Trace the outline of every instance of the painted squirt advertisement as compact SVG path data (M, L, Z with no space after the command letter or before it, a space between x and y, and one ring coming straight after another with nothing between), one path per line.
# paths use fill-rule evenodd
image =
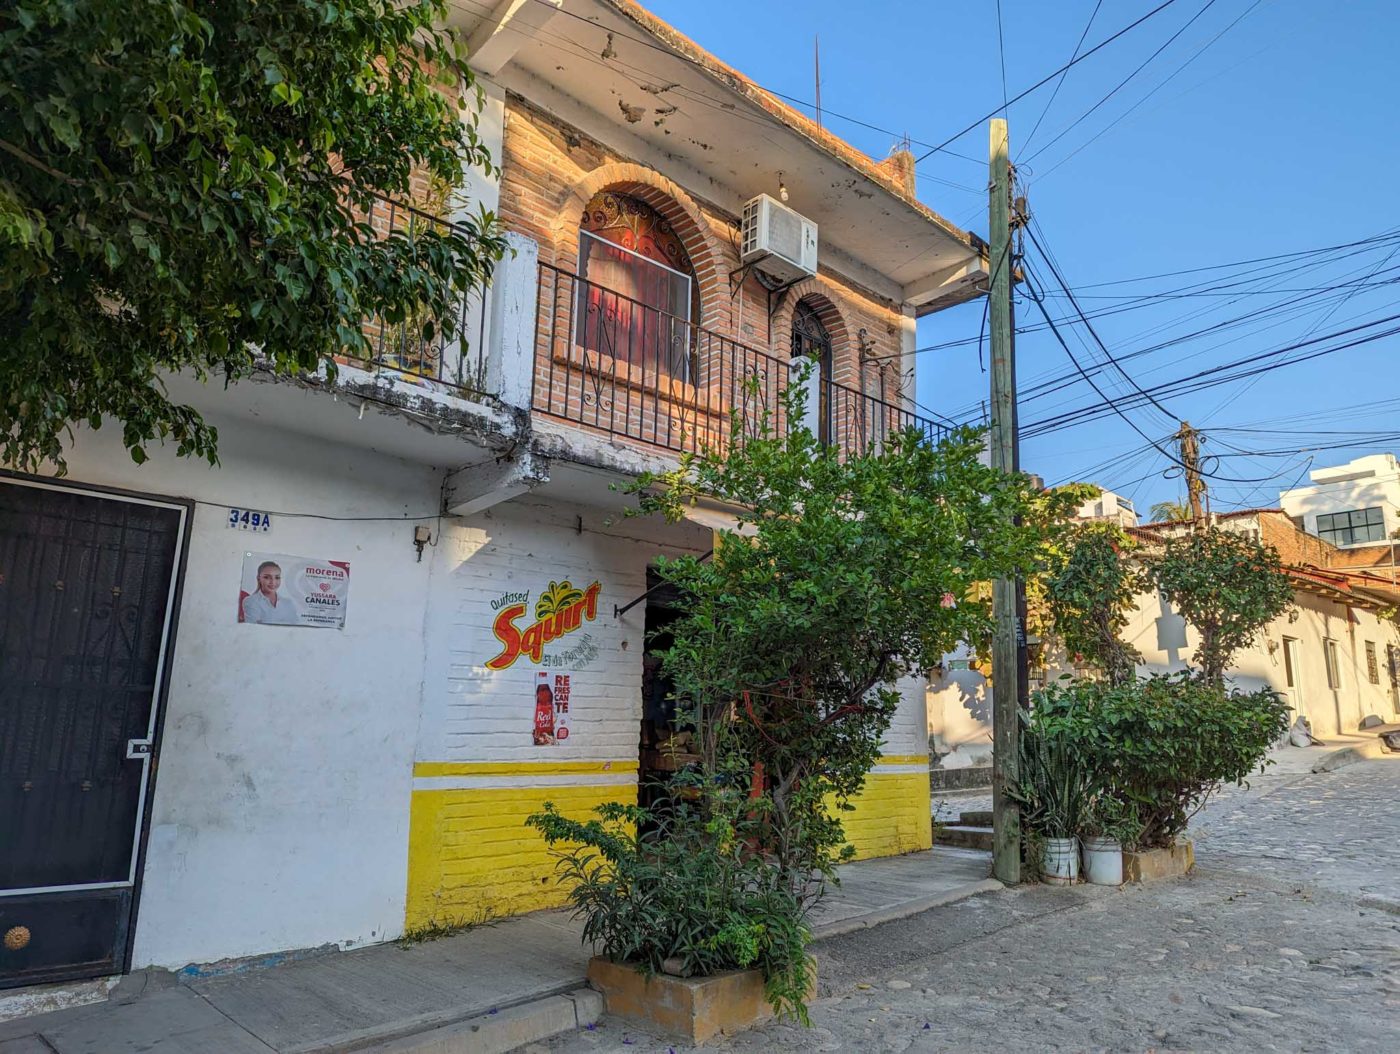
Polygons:
M600 652L586 626L597 618L601 582L596 580L584 588L576 587L570 579L552 580L531 605L529 591L506 592L492 602L495 617L491 628L501 650L484 664L488 670L505 671L522 661L538 668L533 679L532 741L536 747L565 744L570 736L570 696L577 682L577 669L587 667Z

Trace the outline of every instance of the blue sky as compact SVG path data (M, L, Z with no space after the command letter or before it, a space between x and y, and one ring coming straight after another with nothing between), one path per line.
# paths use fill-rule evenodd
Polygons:
M1180 0L1070 71L1027 150L1026 140L1050 97L1054 82L1009 109L1012 146L1042 241L1087 313L1123 308L1093 324L1115 357L1257 310L1255 320L1125 361L1122 368L1143 388L1400 312L1400 289L1365 284L1400 276L1400 241L1281 261L1243 276L1239 267L1106 287L1100 283L1354 242L1400 227L1390 180L1400 154L1395 115L1400 5L1380 0L1321 5L1304 0ZM1002 97L996 2L946 3L646 0L649 8L763 85L802 99L813 98L812 37L821 36L823 107L935 145L994 108ZM1271 504L1309 468L1400 446L1385 435L1330 435L1334 432L1400 433L1399 335L1202 391L1169 393L1123 412L1152 439L1163 440L1183 417L1206 433L1210 463L1215 508ZM1134 497L1140 509L1185 491L1166 460L1120 417L1110 414L1025 439L1022 466L1052 482L1089 478ZM1013 96L1068 61L1097 0L1002 0L1007 88ZM974 345L933 350L919 355L918 400L957 419L975 412L988 387ZM919 166L921 198L953 221L986 235L985 164L937 153ZM1021 387L1075 371L1063 350L1043 328L1017 339ZM1082 326L1061 327L1079 360L1115 400L1133 394L1132 382L1106 362ZM919 347L978 335L981 301L920 321ZM1023 427L1100 399L1082 380L1023 404ZM1084 46L1091 47L1157 6L1162 0L1103 0ZM878 158L888 153L893 138L828 116L826 126ZM1204 7L1204 13L1107 103L1077 121ZM985 123L949 146L974 158L986 157ZM1041 321L1036 304L1018 295L1018 326ZM1072 310L1064 296L1044 300L1056 320ZM1048 294L1058 291L1031 252ZM1126 300L1171 291L1174 299ZM1350 448L1297 451L1346 441Z

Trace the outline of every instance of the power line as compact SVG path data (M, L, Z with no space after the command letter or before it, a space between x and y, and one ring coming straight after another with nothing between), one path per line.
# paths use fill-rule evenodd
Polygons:
M1166 0L1162 4L1067 63L1006 102L1005 107L1026 97L1062 73L1090 57L1111 43L1172 5L1177 0ZM992 111L976 119L958 132L916 159L916 162L922 162L934 154L944 150L950 144L997 115L1001 108Z
M1099 376L1111 365L1117 366L1111 355L1103 354L1104 350L1101 346L1098 353L1093 349L1078 328L1072 331L1092 361L1092 372ZM1039 242L1033 242L1033 247L1038 251L1055 278L1060 284L1062 294L1068 296L1067 284L1064 280L1053 251ZM1076 304L1077 315L1069 321L1078 321L1088 328L1089 324ZM1132 378L1119 366L1118 371L1122 378L1119 385L1125 380L1130 387L1134 384ZM1172 424L1176 424L1176 416L1168 412L1164 412L1165 419ZM1038 226L1038 220L1033 215L1030 222ZM1042 295L1047 295L1043 283L1040 291ZM1109 384L1114 383L1110 377Z
M1052 333L1082 377L1119 416L1136 432L1161 454L1178 464L1183 464L1145 432L1122 411L1104 392L1083 368L1054 323L1044 305L1043 300L1032 277L1030 268L1028 263L1026 269L1026 287L1033 301L1040 310Z
M1350 300L1359 292L1360 286L1355 284L1346 294L1336 301L1310 325L1303 335L1307 337L1313 335L1323 324L1334 316L1341 306ZM1256 377L1228 396L1207 415L1206 420L1208 420L1236 401L1258 383L1258 378ZM1384 267L1400 250L1400 246L1396 246L1369 271L1366 278L1374 278Z
M1279 288L1243 291L1233 288L1239 285L1321 265L1303 264L1257 278L1220 284L1207 288L1205 282L1188 284L1171 290L1125 298L1123 303L1087 312L1091 320L1154 306L1165 301L1198 297L1235 297L1271 295L1280 292L1308 292L1320 294L1336 291L1338 285L1284 289ZM1264 264L1355 249L1360 253L1370 247L1400 242L1400 232L1389 231L1357 241L1273 255L1110 281L1079 284L1071 288L1079 290L1142 282L1256 264ZM936 342L914 349L911 355L971 346L979 342L976 336L971 336ZM1236 317L1228 322L1244 322L1289 304L1277 304ZM1046 330L1046 326L1041 323L1017 327L1017 334L1029 334ZM1074 316L1067 315L1057 319L1061 324L1073 321ZM1163 323L1139 334L1145 335L1171 323ZM1041 372L1037 380L1055 376L1052 371ZM1173 321L1180 321L1203 312L1194 312ZM1203 335L1214 330L1209 327L1196 335ZM1028 397L1023 389L1022 401ZM1057 295L1046 290L1046 296ZM1081 297L1093 295L1078 293ZM1219 328L1229 328L1222 323ZM1130 353L1129 358L1139 353Z
M1158 394L1185 394L1312 359L1374 342L1400 333L1400 325L1329 347L1325 347L1281 362L1266 361L1343 336L1348 336L1371 328L1400 320L1400 314L1394 314L1356 326L1239 359L1155 386L1151 390ZM1105 398L1104 402L1081 407L1028 425L1022 433L1032 435L1052 431L1071 423L1082 423L1086 418L1102 416L1106 409L1120 410ZM1221 378L1219 374L1247 365L1248 370Z
M1129 383L1157 409L1172 420L1177 419L1157 399L1143 389L1124 368L1100 337L1074 296L1063 276L1038 239L1035 232L1039 225L1038 220L1034 220L1024 228L1032 244L1045 260L1053 276L1067 295L1079 318L1107 359Z
M1120 355L1121 360L1135 358L1197 339L1208 334L1234 328L1256 319L1264 319L1275 313L1281 319L1263 328L1272 328L1281 323L1283 314L1311 310L1314 305L1307 303L1345 286L1344 284L1326 287L1317 292L1295 297L1216 322L1186 334ZM1023 390L1021 402L1028 402L1068 387L1077 376L1072 372L1056 376L1042 373L1041 378L1050 377ZM1316 265L1297 265L1264 277L1271 279L1302 267ZM1101 317L1106 314L1118 313L1117 309L1092 313L1090 317ZM1376 244L1382 244L1392 236L1386 235L1375 238ZM1043 329L1043 326L1027 327L1019 332L1028 332ZM1165 323L1145 331L1141 336L1162 328ZM1073 321L1070 316L1060 322ZM1355 255L1354 251L1343 255Z
M1025 149L1029 149L1032 141L1058 95L1066 79L1069 67L1067 65L1065 70L1060 76L1050 97L1025 142ZM1102 6L1103 0L1097 0L1088 20L1076 44L1071 57L1071 63L1077 58L1080 50Z
M1283 315L1291 316L1311 310L1314 305L1303 306L1302 302L1313 298L1308 296L1273 305L1213 324L1193 332L1125 353L1118 357L1122 360L1133 359L1165 350L1169 350L1211 334L1237 328L1252 320L1267 320L1272 312L1278 312L1278 319L1255 329L1256 333L1275 328L1288 320ZM1023 401L1028 402L1068 389L1075 379L1074 374L1065 374L1040 384L1029 390ZM1176 361L1198 357L1228 345L1226 341L1180 357ZM1146 372L1153 372L1165 368L1165 363ZM1392 300L1387 306L1400 302ZM1287 308L1282 313L1278 308Z
M1305 256L1319 255L1331 252L1388 242L1400 239L1400 228L1390 228L1383 232L1350 242L1216 264L1204 265L1167 272L1077 285L1078 290L1137 283L1210 271L1220 270Z
M1008 116L1007 112L1008 108L1004 32L1001 0L996 0L995 6L996 12L998 47L1003 103L1001 112L1004 118Z
M1027 163L1057 142L1115 96L1123 88L1134 79L1152 62L1215 4L1218 0L1206 0L1205 4L1179 29L1173 34L1146 59L1104 96L1046 144L1023 160Z
M1063 157L1043 173L1039 173L1038 179L1045 178L1116 126L1143 105L1159 91L1183 72L1225 35L1259 6L1262 0L1254 0L1250 7L1228 24L1206 43L1194 52L1168 76L1149 91L1140 99L1092 137Z
M1268 351L1254 358L1264 358L1278 356L1307 346L1321 342L1334 336L1339 336L1354 332L1354 328L1345 330L1339 330L1326 337L1320 337L1316 340L1303 340L1303 342L1296 342L1284 347L1284 349L1276 349L1272 351ZM1187 379L1199 377L1221 371L1249 361L1253 361L1253 357L1252 360L1236 360L1231 363L1227 363L1218 367L1213 367L1209 370L1201 371ZM1161 391L1174 385L1179 384L1180 381L1169 381L1162 385L1155 386L1154 391ZM1289 360L1286 364L1290 364L1294 361L1304 361L1308 358L1316 357L1316 354L1309 354L1309 356L1300 357L1295 360ZM1219 381L1218 384L1228 384L1228 382L1239 378L1225 378L1224 381ZM1122 358L1129 358L1141 353L1139 350L1138 353L1129 353ZM1378 323L1373 322L1364 324L1367 326L1372 325L1378 325ZM1400 318L1400 314L1395 316L1389 316L1389 318ZM1166 342L1166 346L1172 346L1173 342ZM1243 374L1239 377L1246 377L1253 374ZM1212 384L1203 386L1213 386L1218 382L1212 382ZM1389 319L1382 319L1382 322L1389 321ZM1191 391L1197 391L1194 387ZM1195 353L1199 355L1204 353ZM1186 356L1190 358L1195 356Z
M1082 366L1050 317L1038 289L1039 283L1028 261L1025 266L1026 276L1025 285L1033 301L1042 313L1057 341L1083 377L1117 415L1168 460L1184 469L1186 465L1181 459L1162 446L1138 426L1115 401L1108 397ZM1211 473L1202 472L1201 474L1222 482L1253 483L1262 482L1266 479L1224 477Z

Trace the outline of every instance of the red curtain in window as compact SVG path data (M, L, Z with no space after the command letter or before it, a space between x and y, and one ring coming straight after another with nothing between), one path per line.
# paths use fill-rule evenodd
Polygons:
M605 192L596 195L585 211L579 249L579 273L585 282L579 304L578 343L587 349L607 354L646 371L685 380L688 374L693 269L681 243L662 216L645 203L623 195Z

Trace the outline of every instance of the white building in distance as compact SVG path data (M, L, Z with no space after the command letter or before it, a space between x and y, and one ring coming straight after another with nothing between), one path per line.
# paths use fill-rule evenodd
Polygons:
M1392 453L1362 456L1340 466L1317 468L1309 473L1311 485L1283 491L1279 497L1282 508L1305 531L1342 548L1387 543L1400 528L1400 464Z
M1105 489L1097 496L1085 502L1075 513L1075 518L1082 520L1095 520L1112 522L1123 528L1138 526L1138 515L1132 502L1125 497Z

